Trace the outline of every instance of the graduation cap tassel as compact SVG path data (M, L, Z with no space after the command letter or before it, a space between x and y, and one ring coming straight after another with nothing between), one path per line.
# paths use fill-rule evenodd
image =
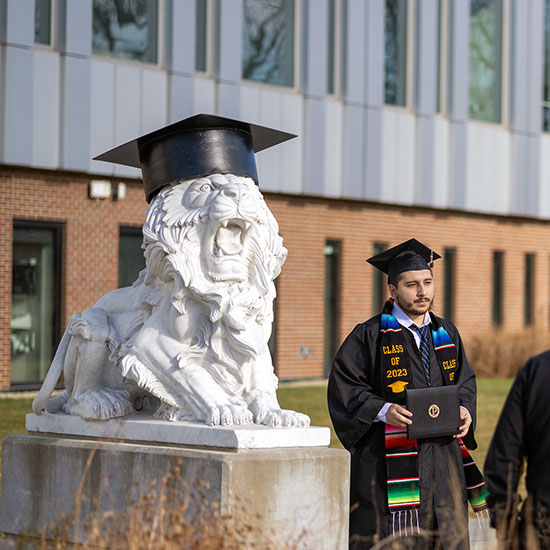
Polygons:
M395 518L396 512L391 512L392 518L392 533L394 537L395 535Z
M418 534L420 534L419 522L419 518L418 509L415 510L416 515L417 531Z

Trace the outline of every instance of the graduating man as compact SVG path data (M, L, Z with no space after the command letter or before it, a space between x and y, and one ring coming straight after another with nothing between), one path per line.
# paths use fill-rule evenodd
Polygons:
M530 359L519 372L510 390L495 431L485 463L485 474L489 491L488 503L490 508L491 524L497 528L498 538L512 545L518 543L521 548L550 549L550 408L547 403L550 398L550 350ZM527 474L526 478L527 496L518 519L518 486L525 458L527 462Z
M441 257L416 240L411 239L366 261L387 274L390 296L382 313L355 327L343 343L334 360L329 380L328 393L329 412L338 437L351 454L351 489L350 548L367 548L388 535L421 535L416 542L421 546L434 544L434 532L444 548L468 549L467 497L476 511L482 508L482 478L459 438L464 438L473 449L476 445L473 436L476 408L476 388L475 375L467 360L459 333L452 323L435 315L431 310L434 298L433 261ZM405 428L416 421L405 405L406 388L439 388L453 385L457 386L460 419L454 435L407 440ZM468 486L477 494L467 494L465 476L469 477Z

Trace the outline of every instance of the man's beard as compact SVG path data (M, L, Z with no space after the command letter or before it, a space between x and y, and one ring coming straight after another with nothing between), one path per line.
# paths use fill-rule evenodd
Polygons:
M420 304L416 304L415 302L404 302L398 297L396 297L396 301L398 305L407 315L411 316L417 316L425 314L428 310L432 308L434 302L434 298ZM422 309L419 308L422 307Z

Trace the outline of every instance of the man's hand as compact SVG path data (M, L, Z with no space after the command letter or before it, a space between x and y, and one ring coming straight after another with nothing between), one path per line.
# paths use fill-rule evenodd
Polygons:
M452 437L456 438L463 438L467 433L472 422L472 418L468 410L464 407L460 405L460 416L461 424L459 427L460 432Z
M409 419L414 415L404 407L394 403L391 404L386 413L386 423L394 426L403 428L413 423L411 422L413 421Z

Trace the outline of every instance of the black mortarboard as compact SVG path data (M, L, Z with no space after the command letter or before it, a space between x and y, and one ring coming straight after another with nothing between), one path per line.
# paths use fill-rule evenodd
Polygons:
M388 282L391 283L397 275L406 271L430 269L433 267L433 261L442 257L414 238L365 260L388 275Z
M258 183L258 179L254 154L265 149L295 137L296 135L244 122L207 114L198 114L142 136L99 155L93 159L141 168L146 197L148 203L162 187L177 180L195 178L216 173L230 173L251 178Z

